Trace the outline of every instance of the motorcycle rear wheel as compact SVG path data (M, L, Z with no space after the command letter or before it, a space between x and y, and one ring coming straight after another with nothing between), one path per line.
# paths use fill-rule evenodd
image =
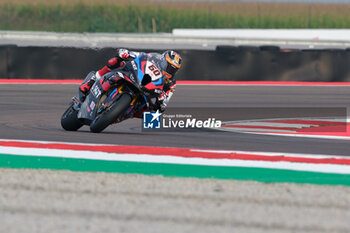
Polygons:
M73 102L63 114L61 118L61 124L62 128L68 131L76 131L83 126L83 124L77 117L78 111L76 111L73 107Z
M130 104L132 100L131 96L128 94L123 94L116 102L112 104L110 108L106 110L96 117L94 121L90 124L90 131L95 133L99 133L101 132L107 127L111 124L115 122L118 117L125 112L130 105Z

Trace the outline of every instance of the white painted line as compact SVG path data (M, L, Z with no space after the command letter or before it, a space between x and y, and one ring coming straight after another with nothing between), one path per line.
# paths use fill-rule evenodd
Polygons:
M328 118L299 118L295 120L308 121L318 121L333 122L346 123L348 119L349 121L350 119L350 118L332 118L334 119Z
M241 130L237 130L233 128L212 128L214 129L222 131L231 132L235 132L249 134L261 135L274 136L281 136L294 137L313 138L323 139L342 140L350 140L350 135L348 136L342 136L324 135L304 134L296 134L296 131L278 130L273 130L265 129L263 130L253 129L250 131L247 129ZM282 133L287 133L285 134Z
M234 132L260 132L283 133L294 133L297 131L290 130L286 130L268 129L250 128L244 128L226 127L221 127L219 128L214 128L214 129L223 131Z
M318 125L306 124L302 124L284 123L274 122L258 121L254 121L252 122L238 122L228 125L233 125L252 126L259 126L270 127L287 128L296 129L313 127ZM225 125L226 125L224 121L223 123Z
M346 140L350 140L350 135L348 136L342 136L324 135L320 135L302 134L290 134L268 133L270 132L263 133L253 132L249 132L250 135L251 134L261 135L278 136L298 137L309 138L327 139ZM242 132L241 133L249 133L248 132Z
M330 125L335 122L340 123L350 123L350 118L334 117L305 117L303 118L281 118L259 119L242 120L232 121L226 121L222 123L225 125L235 125L258 126L277 127L277 126L285 128L289 125L295 125L295 128L305 125L309 126L319 126L317 125L300 124L284 123L279 123L278 121L296 120L299 121L321 121L329 122ZM278 136L300 137L309 138L331 139L336 140L350 140L350 136L344 135L347 132L339 132L339 135L305 134L307 133L298 133L292 130L292 126L290 131L286 130L265 129L253 128L246 128L223 127L219 128L215 128L213 129L229 132L234 132L259 135ZM272 122L276 120L276 123Z
M321 121L338 122L343 123L350 122L350 118L333 117L329 116L330 117L316 117L318 118L313 117L295 118L297 117L291 118L274 118L256 119L240 120L230 121L226 121L222 123L229 124L233 124L243 122L256 122L269 121L267 122L276 121L297 120L306 121Z

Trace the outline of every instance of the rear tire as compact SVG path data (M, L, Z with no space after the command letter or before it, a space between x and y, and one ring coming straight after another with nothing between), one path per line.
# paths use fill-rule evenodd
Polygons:
M76 131L83 126L83 124L77 117L78 111L76 111L73 107L73 102L69 107L64 113L61 118L61 124L62 128L68 131Z
M115 122L118 117L125 112L130 105L130 104L132 100L131 96L128 94L123 94L116 102L112 104L110 108L106 110L96 117L94 121L91 123L90 127L90 131L95 133L99 133L102 131L111 124Z

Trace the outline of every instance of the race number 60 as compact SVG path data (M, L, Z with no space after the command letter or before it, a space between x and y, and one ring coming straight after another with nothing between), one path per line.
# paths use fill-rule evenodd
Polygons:
M153 65L151 65L148 67L150 71L152 71L155 76L157 76L161 74L160 72L155 65L151 64Z

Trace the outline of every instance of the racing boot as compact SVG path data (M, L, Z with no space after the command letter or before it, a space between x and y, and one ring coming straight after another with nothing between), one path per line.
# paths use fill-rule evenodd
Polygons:
M93 71L88 74L83 82L79 87L79 99L81 103L84 102L84 101L86 97L89 93L92 86L95 83L96 79L96 72Z

